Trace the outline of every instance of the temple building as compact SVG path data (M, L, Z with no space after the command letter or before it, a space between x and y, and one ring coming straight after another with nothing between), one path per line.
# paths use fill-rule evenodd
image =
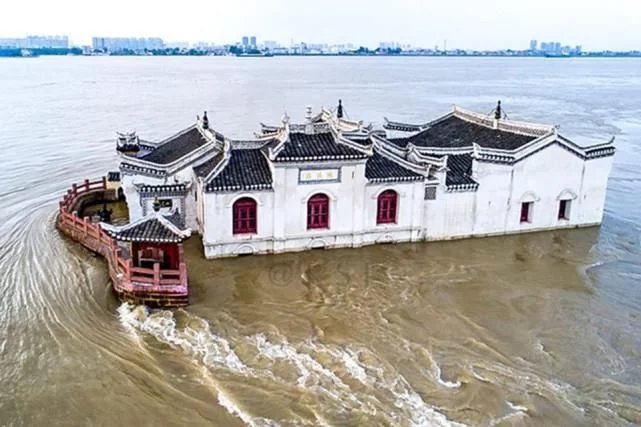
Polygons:
M491 116L456 108L434 120L416 125L385 120L382 130L347 118L341 102L333 111L322 109L315 116L309 106L304 123L291 123L286 113L278 125L263 125L250 141L226 138L204 113L193 125L160 142L145 141L132 133L118 134L120 192L126 199L133 228L108 230L119 236L128 236L152 218L177 240L186 237L179 232L187 227L200 235L206 258L273 253L321 248L354 247L378 243L425 241L495 235L597 225L601 223L608 179L615 150L612 140L597 145L581 146L559 134L558 127L506 120L499 104ZM144 253L159 260L159 251L167 252L173 268L175 254L159 243L152 248L131 247L138 259Z

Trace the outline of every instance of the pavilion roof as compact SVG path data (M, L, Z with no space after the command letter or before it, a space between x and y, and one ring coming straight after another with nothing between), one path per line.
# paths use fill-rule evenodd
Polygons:
M170 214L154 212L134 222L121 226L117 226L101 223L101 227L109 234L116 239L122 241L152 242L175 243L179 243L191 236L191 229L186 226L179 213L176 211Z

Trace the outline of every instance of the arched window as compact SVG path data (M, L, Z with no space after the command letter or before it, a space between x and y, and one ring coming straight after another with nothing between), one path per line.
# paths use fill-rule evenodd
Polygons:
M397 209L398 197L397 193L393 190L386 190L379 195L377 205L377 224L385 224L396 223L397 219Z
M233 234L257 233L257 204L255 200L248 197L237 200L233 205Z
M323 194L314 194L309 200L307 206L307 229L316 229L329 228L329 199L327 195Z

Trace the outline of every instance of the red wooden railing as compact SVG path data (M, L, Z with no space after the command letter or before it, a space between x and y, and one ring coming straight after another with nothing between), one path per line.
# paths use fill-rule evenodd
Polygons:
M99 253L105 257L108 263L111 277L114 283L114 288L118 291L166 293L173 295L186 295L188 291L187 286L187 274L182 245L179 246L179 269L161 269L159 263L155 263L153 268L134 267L131 258L123 255L115 240L101 228L99 224L92 224L88 217L80 218L75 210L82 197L91 193L103 192L107 191L107 182L105 176L99 180L94 181L86 180L81 184L73 184L59 203L59 224L72 238L91 250Z

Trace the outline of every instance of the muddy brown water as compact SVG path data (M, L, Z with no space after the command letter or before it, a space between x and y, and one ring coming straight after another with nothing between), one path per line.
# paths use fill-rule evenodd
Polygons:
M364 58L43 58L0 61L0 142L3 154L0 181L0 425L284 425L633 425L641 423L641 292L640 209L641 60L606 60ZM205 261L198 237L186 242L193 305L184 310L147 312L143 307L122 306L112 295L104 261L59 235L53 227L57 200L71 182L100 175L115 166L114 131L135 129L144 137L161 138L187 125L206 108L215 127L236 137L248 137L259 121L276 122L284 109L300 120L306 105L331 105L341 97L350 117L379 121L385 116L420 122L437 116L454 103L485 112L500 97L511 118L563 124L562 131L582 142L618 137L603 227L481 239L381 246Z

